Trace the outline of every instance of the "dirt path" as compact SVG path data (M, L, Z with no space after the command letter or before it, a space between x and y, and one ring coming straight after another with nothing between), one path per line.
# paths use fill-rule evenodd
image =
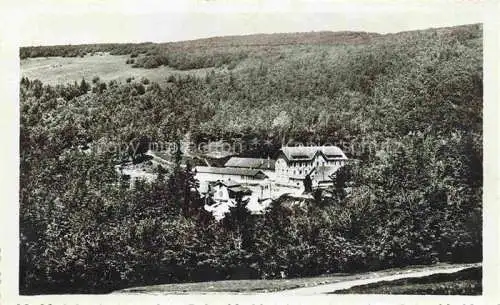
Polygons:
M376 276L369 278L333 283L320 285L312 287L306 287L281 291L272 293L274 295L281 295L285 296L298 295L313 295L324 294L334 292L339 290L348 289L355 286L370 284L383 281L390 281L408 278L423 277L441 273L454 273L472 267L480 267L482 263L477 263L473 264L464 264L442 267L429 267L428 269L420 271L411 271L403 273L383 276L378 277Z
M443 264L431 266L420 266L408 267L404 269L391 269L359 274L332 275L329 277L312 277L287 279L261 280L232 280L204 282L171 284L165 284L137 287L133 287L113 292L118 294L147 295L188 295L192 296L215 295L247 295L284 296L317 295L334 292L338 290L347 289L355 286L387 281L409 278L422 277L441 273L454 273L469 268L476 267L480 267L481 263L473 264L452 264L454 265Z

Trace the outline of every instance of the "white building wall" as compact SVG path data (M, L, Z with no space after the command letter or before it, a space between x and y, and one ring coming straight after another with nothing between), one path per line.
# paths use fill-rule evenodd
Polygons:
M264 180L260 179L254 179L251 177L238 175L222 174L206 173L202 173L198 172L197 174L196 172L195 178L200 181L205 181L214 182L219 180L221 181L225 181L229 180L244 184L258 184L262 182Z
M217 202L225 202L229 200L230 199L228 189L227 191L227 187L223 186L216 185L214 188L214 194L213 199Z
M327 160L321 155L317 155L313 160L309 161L291 161L287 163L284 158L278 158L275 164L276 172L276 182L283 184L297 186L297 179L290 179L291 177L295 177L299 176L304 177L313 170L313 168L324 166L333 166L339 168L345 164L345 160ZM317 185L317 181L312 180L313 184Z

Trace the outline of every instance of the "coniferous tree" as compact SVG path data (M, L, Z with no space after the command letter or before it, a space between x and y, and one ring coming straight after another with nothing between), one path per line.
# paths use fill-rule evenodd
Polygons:
M86 82L84 78L83 77L80 83L79 89L81 94L86 94L89 90L91 86Z

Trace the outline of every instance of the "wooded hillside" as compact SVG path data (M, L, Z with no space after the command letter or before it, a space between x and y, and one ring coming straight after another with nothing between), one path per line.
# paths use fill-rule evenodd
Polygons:
M482 25L379 35L362 33L318 34L288 34L225 38L173 44L130 44L21 48L21 57L65 55L72 56L99 51L133 55L139 65L164 64L183 70L219 66L203 77L190 76L170 77L160 84L143 79L123 83L102 81L98 78L50 87L37 80L23 78L20 84L21 236L20 288L22 293L103 292L135 285L234 278L275 278L283 271L290 276L302 276L448 261L479 261L482 256L482 106L483 100ZM346 167L335 181L338 192L332 199L316 197L307 210L287 208L288 198L281 198L266 216L250 215L239 207L222 223L216 223L203 210L197 194L190 191L196 183L190 170L176 166L153 184L140 184L132 191L120 185L114 167L128 156L126 149L87 154L83 149L97 145L118 146L142 139L177 142L188 133L193 141L264 139L272 141L269 147L261 141L244 154L251 156L272 155L280 146L284 136L289 142L350 143L354 148L346 151L349 157L362 160L358 166Z

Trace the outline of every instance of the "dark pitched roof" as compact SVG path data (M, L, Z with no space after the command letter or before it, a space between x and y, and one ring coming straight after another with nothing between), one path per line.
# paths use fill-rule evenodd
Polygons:
M212 186L220 185L225 186L229 192L235 193L250 194L251 194L251 190L246 187L242 186L241 185L241 184L235 181L231 180L217 180L219 181L211 182L209 183L210 187L209 187L211 195L212 194L214 194L215 190Z
M281 150L282 154L290 161L305 161L312 160L316 154L320 153L328 160L343 160L348 159L343 152L339 147L335 146L297 146L295 147L282 147Z
M229 192L238 193L247 194L251 194L251 190L245 187L241 186L235 186L237 187L233 187L229 188L228 186L228 190Z
M215 192L214 186L218 185L222 185L226 187L229 191L230 190L234 192L241 192L245 193L250 190L246 188L241 186L241 184L235 181L231 180L219 180L211 182L207 181L204 181L200 182L200 186L198 189L199 192L203 194L209 193L213 195Z
M237 187L241 185L241 184L235 181L231 180L225 180L223 181L219 180L213 183L214 185L221 184L229 188L233 187Z
M320 166L313 168L310 173L310 175L314 175L314 179L320 181L328 181L332 180L331 176L339 169L339 167L333 166Z
M226 162L225 167L247 168L254 169L267 169L274 170L275 160L270 159L258 158L248 158L236 157L232 157Z
M232 175L236 175L253 177L258 175L260 174L266 177L267 177L261 170L255 169L238 168L222 167L214 167L198 166L196 167L195 168L196 172L203 173L223 174Z

